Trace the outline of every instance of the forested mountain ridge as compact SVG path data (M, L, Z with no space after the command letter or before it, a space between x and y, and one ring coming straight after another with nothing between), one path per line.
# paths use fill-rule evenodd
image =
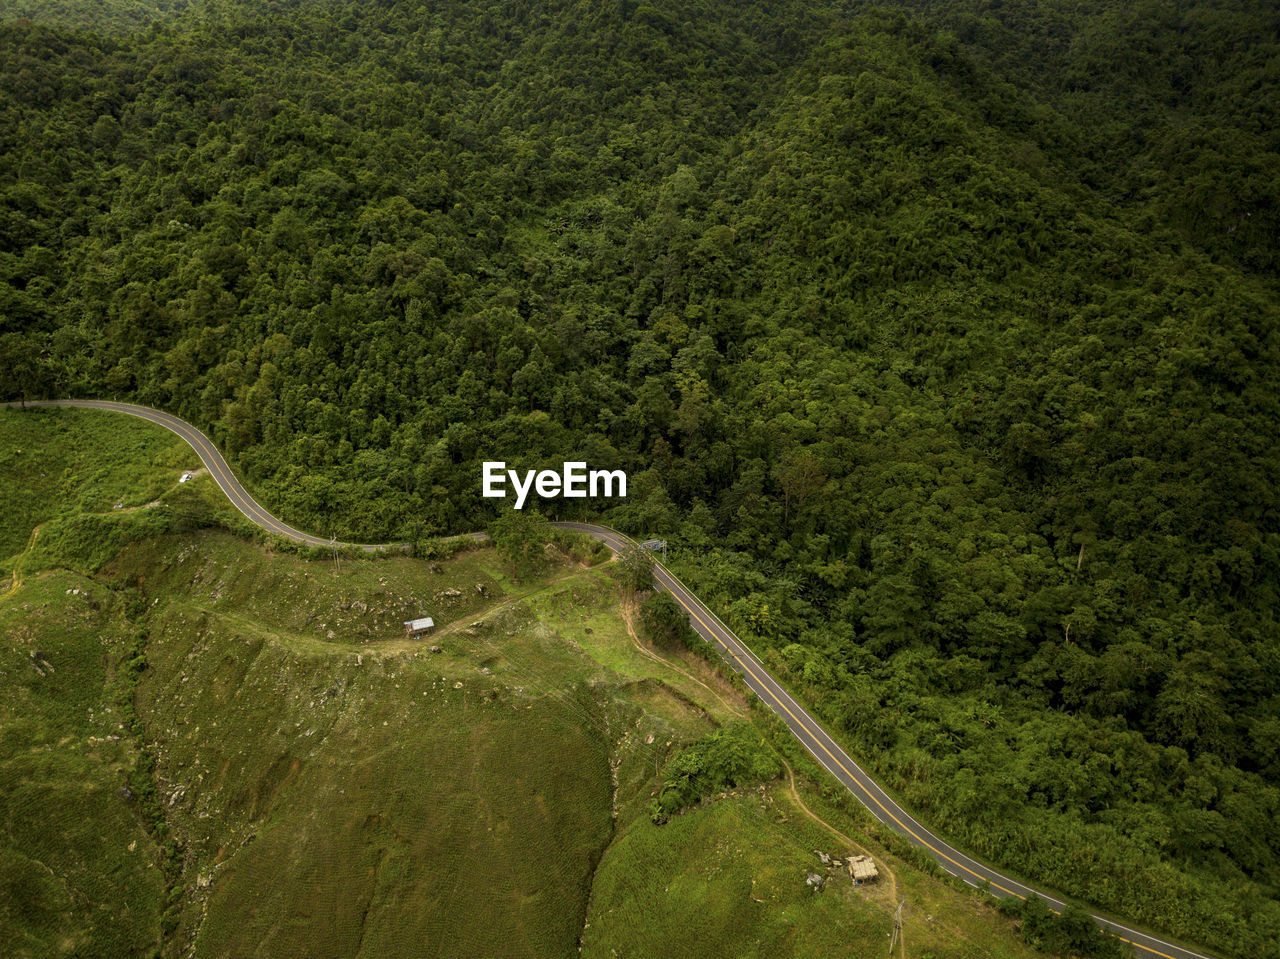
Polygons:
M999 3L905 0L900 6L947 28L946 41L985 64L1018 89L1033 91L1035 107L1018 121L1052 152L1071 155L1074 174L1114 202L1167 224L1213 257L1275 277L1280 226L1280 100L1276 95L1277 59L1280 55L1280 10L1266 0L1183 3L1154 0L1125 4L1096 0L1066 5L1044 0L1014 0Z
M557 465L567 454L632 472L631 500L603 519L670 539L682 570L922 813L981 854L1121 913L1230 953L1259 956L1280 938L1280 698L1277 638L1277 317L1273 186L1275 79L1265 80L1270 40L1241 45L1241 24L1265 22L1266 7L1180 4L1190 32L1094 3L1108 29L1080 40L1081 19L1041 30L1047 4L1004 5L998 19L916 5L923 22L814 4L353 4L202 4L201 18L127 38L101 39L34 24L2 27L0 319L10 392L118 395L168 408L208 428L272 509L299 525L364 540L474 529L490 519L476 491L481 459ZM1138 75L1085 84L1102 40L1129 51L1140 26L1192 58L1249 70L1181 69L1186 99L1171 101ZM1149 118L1170 108L1215 116L1229 150L1192 136L1183 158ZM1196 219L1205 197L1186 187L1204 173L1230 203ZM1162 186L1143 197L1139 173L1156 165ZM1042 34L1060 37L1039 60L1025 55ZM1126 103L1156 104L1126 122Z
M171 19L199 5L187 0L0 0L0 21L28 20L101 33L125 33L144 28L153 22Z

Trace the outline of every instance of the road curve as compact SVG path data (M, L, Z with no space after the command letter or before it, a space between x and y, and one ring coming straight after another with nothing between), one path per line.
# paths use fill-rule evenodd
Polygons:
M315 546L354 546L367 551L395 548L403 544L348 544L302 532L277 519L256 502L236 477L227 463L212 441L198 429L177 417L159 410L135 404L100 400L49 400L45 401L26 401L25 407L42 407L53 406L95 409L128 414L165 427L180 437L192 447L235 508L255 524L271 532L294 541ZM3 405L16 408L20 404L11 402Z
M870 777L783 686L776 681L750 649L676 577L655 560L654 579L659 588L669 593L686 611L693 629L720 652L751 690L776 713L815 759L862 802L876 818L930 854L945 871L999 898L1037 896L1058 912L1067 906L1061 898L1012 879L963 853L921 825ZM135 404L94 400L27 401L26 406L68 406L111 411L137 416L171 430L191 445L234 506L251 521L275 534L310 545L331 546L335 541L304 533L274 518L249 495L211 441L199 430L171 414ZM1214 959L1203 954L1096 914L1092 916L1100 927L1132 946L1138 956L1165 959ZM616 552L637 544L617 530L587 523L559 522L556 527L581 532L602 542ZM398 544L337 544L358 546L369 551L391 548ZM482 532L470 536L485 539Z

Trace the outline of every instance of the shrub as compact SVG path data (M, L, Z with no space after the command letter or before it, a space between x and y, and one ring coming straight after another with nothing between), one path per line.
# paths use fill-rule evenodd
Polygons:
M718 790L777 778L781 773L781 766L775 754L765 744L758 730L748 721L735 721L691 743L668 763L661 792L651 807L651 817L655 823L663 823L676 813Z
M650 593L643 599L639 608L641 623L647 637L656 645L667 646L678 644L695 650L702 642L690 625L687 613L669 593Z
M1042 899L1033 895L1026 900L1006 899L1000 903L1001 912L1019 919L1021 938L1038 950L1054 954L1092 959L1122 959L1131 954L1121 941L1099 929L1089 915L1074 905L1068 905L1063 914L1054 913Z
M653 557L647 550L637 546L628 546L618 554L617 574L623 586L634 593L649 589L653 586Z
M517 578L524 579L535 577L546 568L547 562L544 546L552 540L552 528L548 520L539 513L513 511L504 512L490 527L489 533L499 552L512 566Z

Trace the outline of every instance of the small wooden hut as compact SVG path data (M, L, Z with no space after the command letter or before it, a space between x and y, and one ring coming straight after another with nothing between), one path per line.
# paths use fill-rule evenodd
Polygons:
M851 877L855 883L869 882L878 879L878 871L874 861L871 857L863 855L850 857L847 862L847 867Z

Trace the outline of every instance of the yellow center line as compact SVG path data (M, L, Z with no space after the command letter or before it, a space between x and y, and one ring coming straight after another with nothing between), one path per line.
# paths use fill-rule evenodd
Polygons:
M818 746L879 808L906 832L926 847L977 878L985 881L1011 895L1023 898L1019 893L993 882L934 847L903 822L858 780L857 776L846 767L837 756L833 754L801 718L794 713L741 657L689 606L681 598L669 584L665 584L684 609L708 631L743 670L749 674L780 708L802 728L812 742Z

